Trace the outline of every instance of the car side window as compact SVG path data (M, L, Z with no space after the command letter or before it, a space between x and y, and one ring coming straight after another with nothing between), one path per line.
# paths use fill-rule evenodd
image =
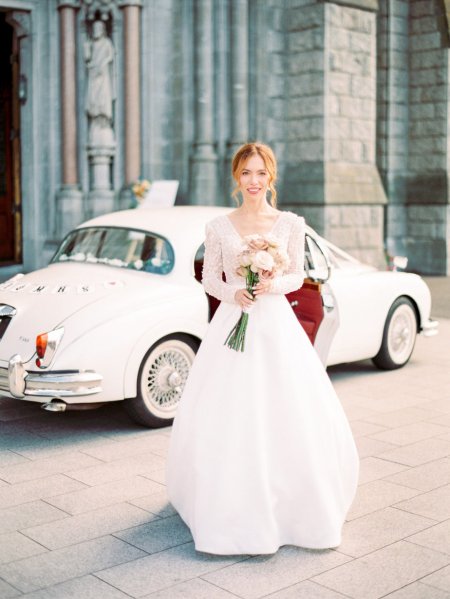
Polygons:
M313 237L306 235L305 240L305 269L308 277L316 281L324 282L328 279L330 274L329 269L329 265L325 255L320 247Z
M205 246L203 242L197 250L195 255L194 262L194 275L196 280L201 283L202 277L203 262L204 258Z

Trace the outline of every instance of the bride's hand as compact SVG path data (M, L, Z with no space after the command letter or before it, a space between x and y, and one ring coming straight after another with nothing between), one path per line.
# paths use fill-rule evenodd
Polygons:
M255 296L261 295L261 294L270 292L271 288L272 282L270 278L260 278L260 281L253 288L253 292Z
M237 304L239 304L242 309L253 305L254 300L251 294L244 288L236 291L235 296L235 300Z

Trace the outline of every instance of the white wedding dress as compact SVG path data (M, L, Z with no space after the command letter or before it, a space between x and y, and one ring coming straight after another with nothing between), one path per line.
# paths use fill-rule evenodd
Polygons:
M219 216L207 224L203 276L203 284L207 292L221 300L200 347L185 387L173 425L167 465L167 486L169 499L191 531L197 550L215 554L269 554L286 544L310 548L330 548L340 545L342 524L356 492L359 463L354 441L347 419L324 368L284 294L299 288L304 277L304 220L291 212L281 212L271 231L290 255L289 272L275 279L271 293L260 296L250 311L244 352L237 352L224 345L226 337L241 315L241 309L234 301L235 290L244 287L243 278L236 274L236 258L243 241L227 216ZM226 276L227 282L222 281L222 270Z

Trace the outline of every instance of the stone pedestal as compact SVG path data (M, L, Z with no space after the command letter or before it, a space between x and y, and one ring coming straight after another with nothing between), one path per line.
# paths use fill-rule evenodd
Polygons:
M115 210L115 204L114 199L115 195L111 188L111 174L112 162L115 151L115 145L93 146L88 147L88 153L90 168L91 189L88 195L88 211L89 217L100 215Z

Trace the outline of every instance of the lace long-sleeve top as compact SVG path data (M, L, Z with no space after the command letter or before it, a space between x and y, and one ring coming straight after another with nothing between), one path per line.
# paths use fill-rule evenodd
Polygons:
M236 273L237 266L237 256L242 249L243 239L237 231L228 216L222 215L209 222L206 227L205 251L203 269L202 283L206 292L220 300L229 303L236 303L234 297L237 290L245 287L245 280ZM291 212L281 212L269 233L277 238L282 246L288 253L290 260L289 268L286 273L275 277L272 281L271 293L286 294L299 288L302 284L304 277L304 248L305 226L304 219ZM226 282L221 278L224 271Z

